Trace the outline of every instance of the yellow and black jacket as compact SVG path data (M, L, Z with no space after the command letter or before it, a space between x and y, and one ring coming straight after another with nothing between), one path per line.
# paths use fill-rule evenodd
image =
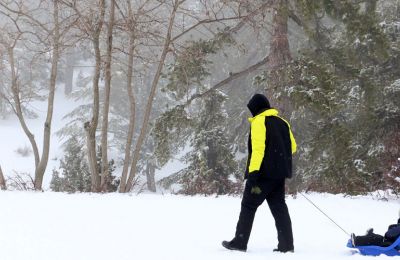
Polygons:
M278 116L278 111L275 109L268 109L249 119L251 127L248 144L249 156L248 158L245 179L251 174L259 174L261 178L279 179L292 177L292 154L296 152L296 142L288 122L282 118Z

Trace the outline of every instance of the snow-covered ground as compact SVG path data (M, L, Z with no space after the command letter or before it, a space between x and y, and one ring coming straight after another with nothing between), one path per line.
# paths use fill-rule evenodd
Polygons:
M348 238L345 234L320 213L302 197L287 199L292 218L295 242L295 254L281 254L271 252L277 243L274 222L266 204L262 205L257 213L247 253L227 251L220 244L222 240L232 239L240 207L240 197L187 197L170 195L82 194L72 195L48 192L41 193L27 192L0 192L0 260L7 260L104 260L130 260L135 259L146 260L188 260L283 259L314 260L345 259L366 259L362 255L354 254L345 246ZM319 194L307 195L347 231L362 235L368 227L374 227L377 233L384 233L388 225L397 220L399 205L398 201L379 201L368 197L346 198L339 196ZM379 259L390 259L382 255Z

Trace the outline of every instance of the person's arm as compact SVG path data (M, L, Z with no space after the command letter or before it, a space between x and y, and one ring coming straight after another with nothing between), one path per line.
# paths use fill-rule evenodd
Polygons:
M391 241L393 241L397 239L400 235L400 225L398 224L394 225L391 225L388 230L385 234L385 238Z
M257 173L260 169L264 156L265 150L266 132L265 121L265 117L259 116L261 117L255 117L253 121L251 123L251 142L252 150L249 167L249 176L252 174L257 174Z

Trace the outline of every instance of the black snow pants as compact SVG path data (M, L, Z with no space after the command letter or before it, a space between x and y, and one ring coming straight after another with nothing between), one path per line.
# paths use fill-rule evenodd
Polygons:
M355 246L368 246L372 245L379 246L384 246L382 247L390 246L393 242L394 241L389 241L387 240L382 236L378 234L370 233L369 234L362 236L356 236L355 239L354 244L355 242Z
M259 206L266 200L274 218L278 236L278 250L290 250L294 249L293 242L292 226L290 217L285 200L285 179L259 179L256 184L261 190L260 194L251 193L252 188L248 180L246 183L242 201L241 204L241 210L236 229L235 240L239 246L247 247L247 245L250 235L256 211Z

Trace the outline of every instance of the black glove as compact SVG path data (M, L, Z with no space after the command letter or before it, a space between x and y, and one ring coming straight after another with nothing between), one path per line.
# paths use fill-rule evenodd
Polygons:
M373 228L369 228L368 230L367 228L366 235L370 235L373 234L373 230L374 232Z
M250 185L251 189L251 193L253 194L257 194L257 195L261 194L262 190L260 188L257 184L259 176L259 171L254 171L248 174L247 183Z

